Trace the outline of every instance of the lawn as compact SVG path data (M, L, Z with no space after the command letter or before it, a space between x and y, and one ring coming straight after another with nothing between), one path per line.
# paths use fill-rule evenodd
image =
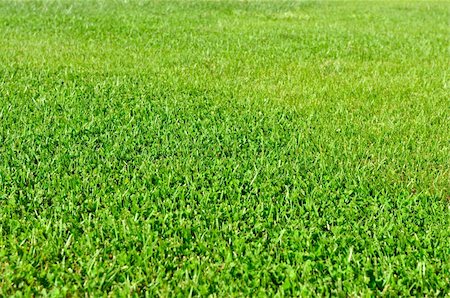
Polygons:
M450 1L271 1L208 0L191 1L45 0L4 0L0 2L0 296L146 296L380 296L430 296L450 294Z

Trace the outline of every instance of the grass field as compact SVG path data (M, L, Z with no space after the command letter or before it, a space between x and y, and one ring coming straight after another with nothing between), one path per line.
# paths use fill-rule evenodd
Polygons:
M55 296L145 295L178 296L301 296L450 295L450 2L412 1L105 1L28 1L2 0L0 10L0 296L50 295Z

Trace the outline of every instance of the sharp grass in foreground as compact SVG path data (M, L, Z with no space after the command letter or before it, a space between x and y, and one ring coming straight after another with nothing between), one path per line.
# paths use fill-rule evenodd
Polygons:
M363 1L357 2L267 1L4 1L0 1L0 295L75 295L111 293L122 295L275 295L441 295L450 293L450 197L449 2Z

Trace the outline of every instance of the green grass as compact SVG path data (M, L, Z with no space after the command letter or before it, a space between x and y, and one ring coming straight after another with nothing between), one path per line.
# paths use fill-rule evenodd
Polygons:
M74 1L21 1L5 0L0 2L0 296L21 295L84 296L117 295L182 296L195 295L238 296L305 296L437 295L450 294L450 121L449 70L450 2L410 1Z

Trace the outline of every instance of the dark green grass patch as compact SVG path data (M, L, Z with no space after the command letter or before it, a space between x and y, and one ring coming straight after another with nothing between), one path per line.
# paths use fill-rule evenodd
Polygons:
M163 295L269 296L382 295L441 295L450 293L450 125L448 27L449 2L200 1L63 1L1 1L0 11L0 296L19 295Z

